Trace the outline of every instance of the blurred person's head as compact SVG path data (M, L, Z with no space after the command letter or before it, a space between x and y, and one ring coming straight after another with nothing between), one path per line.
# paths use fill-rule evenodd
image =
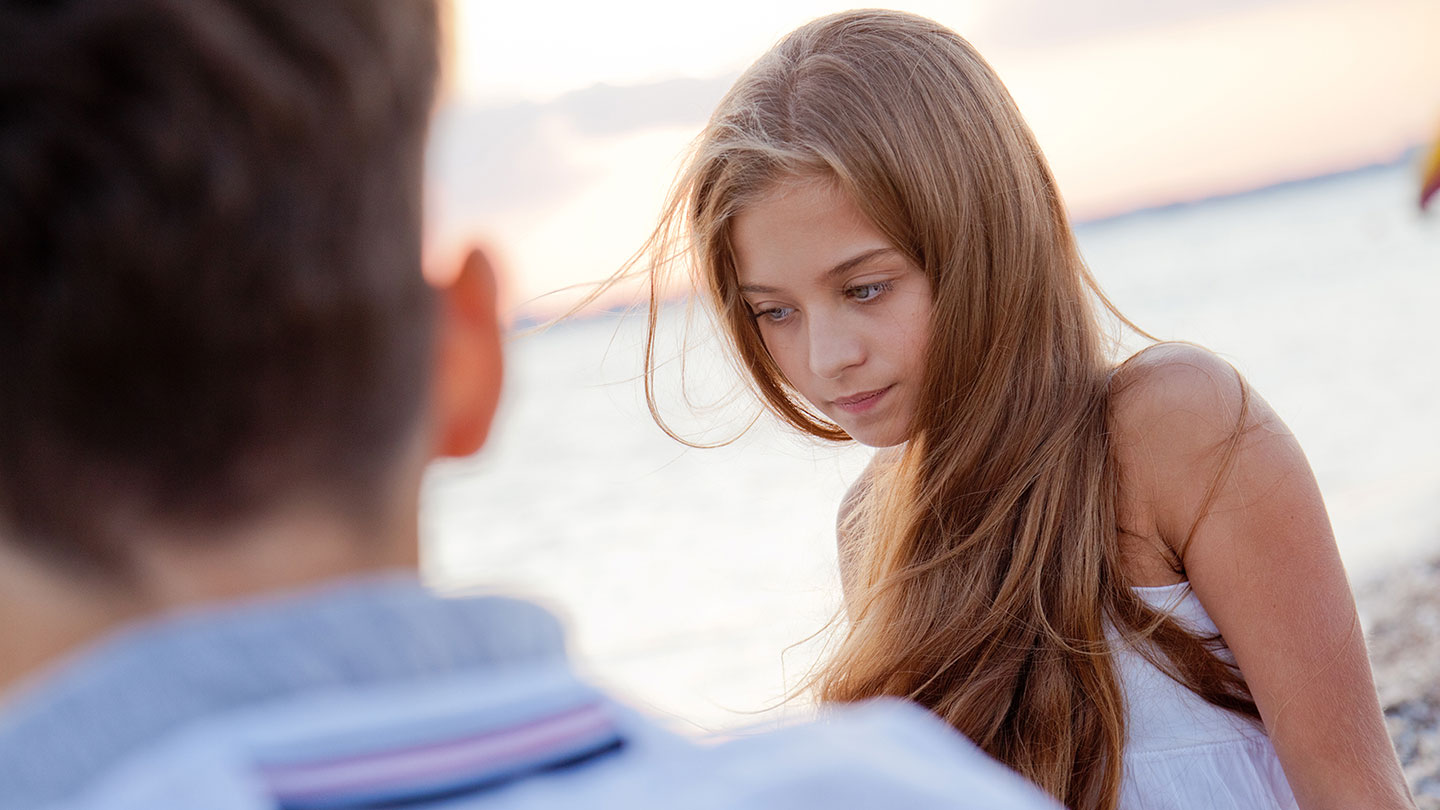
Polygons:
M290 516L307 516L317 546L336 535L376 544L375 560L405 561L415 550L372 539L406 520L425 460L445 443L482 442L489 411L458 427L436 416L436 401L471 397L432 377L450 312L421 274L422 157L437 75L437 15L434 3L412 0L72 0L54 3L6 3L0 14L0 274L0 545L52 571L109 583L145 579L144 563L153 553L201 557ZM307 560L307 539L265 564L279 571ZM463 278L473 303L472 324L484 320L485 282Z

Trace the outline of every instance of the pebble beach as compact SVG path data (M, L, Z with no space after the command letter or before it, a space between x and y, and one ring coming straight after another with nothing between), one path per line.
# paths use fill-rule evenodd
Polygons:
M1440 556L1391 569L1358 587L1357 597L1365 628L1379 695L1389 729L1420 810L1440 810Z

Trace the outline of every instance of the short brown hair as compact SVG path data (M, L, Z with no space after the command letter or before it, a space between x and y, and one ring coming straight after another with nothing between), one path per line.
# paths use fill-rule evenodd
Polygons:
M114 553L127 528L155 519L203 527L247 514L283 497L314 497L360 511L417 427L426 399L434 301L419 268L423 151L437 70L436 11L433 2L398 0L71 0L52 3L6 3L0 13L0 399L0 531L6 541L59 561L92 563Z

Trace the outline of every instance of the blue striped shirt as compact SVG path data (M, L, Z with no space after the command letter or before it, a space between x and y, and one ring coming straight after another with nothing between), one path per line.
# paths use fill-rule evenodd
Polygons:
M147 623L113 635L0 699L0 810L72 809L335 810L378 807L522 809L544 807L899 807L1050 808L1048 799L923 712L900 702L880 702L839 712L823 721L707 747L671 733L573 676L566 661L562 629L552 615L527 602L500 598L443 599L430 594L411 576L334 583L309 592L223 605Z

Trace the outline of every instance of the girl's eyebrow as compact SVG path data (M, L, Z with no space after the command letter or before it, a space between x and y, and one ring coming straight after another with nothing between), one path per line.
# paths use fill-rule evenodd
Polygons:
M826 277L832 279L836 276L842 275L866 263L883 255L897 253L894 247L886 246L872 249L860 253L835 265L825 273Z
M883 255L897 253L894 247L885 246L864 251L838 263L824 273L825 279L833 279ZM743 294L771 294L781 292L778 288L762 285L749 284L739 286L739 291Z

